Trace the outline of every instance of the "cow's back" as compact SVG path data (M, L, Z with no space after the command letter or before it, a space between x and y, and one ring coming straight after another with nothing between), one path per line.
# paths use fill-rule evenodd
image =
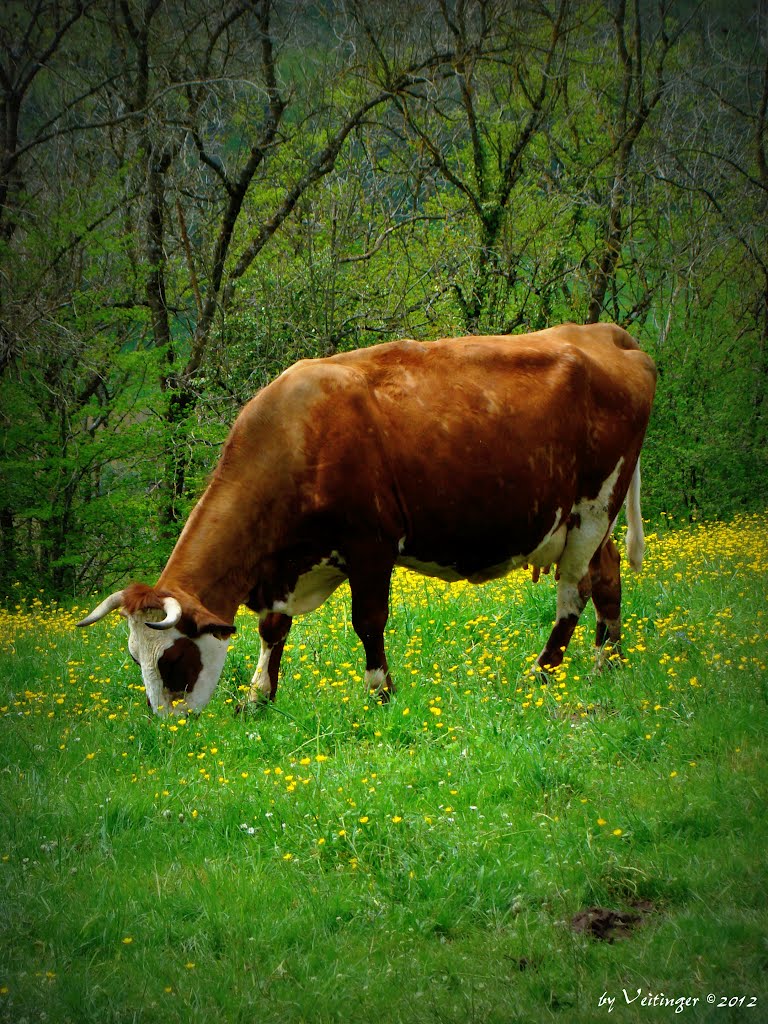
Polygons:
M409 549L424 563L455 564L463 559L468 574L520 551L531 551L554 523L581 500L595 498L613 474L623 499L644 437L654 391L655 372L652 361L626 332L612 325L565 326L527 335L445 339L432 342L400 341L333 357L333 362L361 373L373 398L377 427L403 512Z

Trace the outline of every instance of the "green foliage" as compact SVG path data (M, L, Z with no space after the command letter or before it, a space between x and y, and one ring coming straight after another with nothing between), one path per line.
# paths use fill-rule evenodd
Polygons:
M293 361L395 338L533 330L599 313L628 327L659 362L659 389L644 458L646 514L723 515L768 501L766 406L768 323L764 157L763 67L749 46L751 28L738 14L672 3L663 32L648 5L571 11L558 21L558 5L461 6L452 21L443 5L428 3L394 12L307 4L298 18L280 4L261 4L276 59L270 64L251 13L224 29L207 0L185 0L182 14L159 4L147 34L131 30L133 6L124 4L115 20L101 3L72 9L73 23L43 62L36 49L49 47L68 7L49 5L23 38L35 76L18 96L21 131L0 178L8 198L0 206L0 551L0 585L62 593L103 590L131 576L155 573L204 483L239 405ZM351 122L349 112L379 96L385 83L392 93ZM28 15L15 4L0 33ZM344 142L324 166L321 157L345 129ZM284 104L275 134L268 133L278 98ZM616 20L624 9L624 60ZM397 76L420 69L404 86Z

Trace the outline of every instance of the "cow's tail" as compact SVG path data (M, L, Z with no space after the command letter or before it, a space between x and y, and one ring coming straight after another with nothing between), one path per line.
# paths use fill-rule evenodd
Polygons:
M630 567L636 572L641 569L643 559L645 544L640 501L640 488L641 482L639 457L626 496L626 515L628 527L626 537L626 547Z

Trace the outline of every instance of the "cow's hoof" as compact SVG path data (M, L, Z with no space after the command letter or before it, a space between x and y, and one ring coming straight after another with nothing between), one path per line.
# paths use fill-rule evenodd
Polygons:
M394 694L394 687L388 687L369 691L371 696L371 697L376 700L378 704L384 706L389 704Z
M620 648L614 645L607 644L603 647L596 649L594 668L595 673L600 673L606 669L610 671L618 669L622 667L625 661Z
M553 681L556 668L536 662L530 669L530 674L533 679L543 685L547 685Z
M270 700L266 696L255 700L249 700L236 704L234 710L235 717L241 716L248 717L263 713L270 704Z

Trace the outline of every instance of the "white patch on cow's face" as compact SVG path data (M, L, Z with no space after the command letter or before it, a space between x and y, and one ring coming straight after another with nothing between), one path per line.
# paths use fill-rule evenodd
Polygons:
M611 501L624 459L620 457L616 467L603 484L596 498L592 499L584 499L574 504L572 511L573 521L579 523L569 530L559 566L561 581L565 579L575 583L582 579L588 571L590 561L608 533L611 524L610 507Z
M338 552L332 552L330 556L321 560L319 564L299 577L293 590L285 599L274 602L271 610L291 616L301 615L315 610L348 578L344 570L344 562Z
M209 633L193 639L174 627L167 630L153 630L146 625L148 612L128 616L129 630L128 644L131 655L140 665L147 697L154 713L163 715L174 714L179 715L202 708L208 703L221 675L228 648L228 640L220 640ZM160 667L161 659L180 641L185 645L187 657L183 660L190 665L189 671L183 676L183 688L173 693L167 689ZM187 645L195 645L196 654Z

